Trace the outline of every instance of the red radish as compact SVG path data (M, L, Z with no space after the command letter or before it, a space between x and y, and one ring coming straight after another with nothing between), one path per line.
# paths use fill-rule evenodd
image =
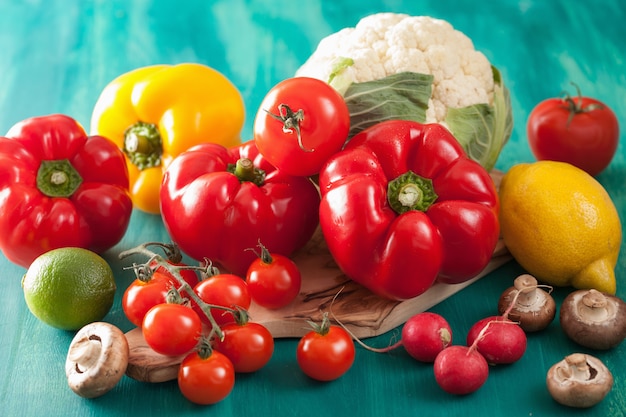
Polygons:
M483 356L476 350L475 346L468 347L460 345L453 345L441 351L437 356L434 362L434 374L437 384L445 391L451 394L460 395L465 395L473 392L477 390L486 382L489 372L489 365Z
M402 331L401 342L408 354L412 357L419 361L432 363L440 352L452 343L452 332L449 324L441 315L430 312L423 312L415 315L408 319L404 325Z
M473 325L470 329L467 336L467 346L475 345L478 352L482 354L489 364L509 364L515 362L521 358L525 352L527 344L527 338L525 333L518 323L514 322L503 316L491 316L480 320Z
M407 320L402 329L401 340L390 346L383 348L375 348L367 345L357 338L353 336L356 342L366 349L372 351L380 353L385 353L400 347L402 345L410 356L419 361L432 363L440 352L451 344L452 340L452 332L448 323L442 316L435 313L427 312L422 312L414 315Z

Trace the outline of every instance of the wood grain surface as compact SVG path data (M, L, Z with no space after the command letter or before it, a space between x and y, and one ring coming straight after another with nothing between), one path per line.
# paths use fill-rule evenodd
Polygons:
M300 294L294 302L282 309L270 310L253 303L249 311L250 319L265 325L275 338L285 338L302 336L311 329L306 321L321 322L324 313L328 311L333 322L339 321L356 337L363 339L380 335L395 328L403 323L414 314L425 311L452 295L465 288L508 261L510 257L502 241L499 241L491 261L479 275L463 283L452 285L436 283L425 293L412 299L403 301L394 301L382 298L351 280L338 269L325 247L323 238L318 232L305 248L294 259L303 271L303 285ZM130 351L127 375L136 380L154 383L176 379L180 362L185 356L170 356L162 355L152 350L145 341L138 327L126 333Z
M363 339L380 335L401 325L414 314L425 311L454 294L460 291L496 269L511 259L501 238L498 242L491 260L481 273L469 280L459 284L450 285L437 282L423 294L408 300L398 301L382 298L347 277L337 266L326 245L324 238L319 228L308 243L292 257L302 273L302 288L296 299L286 307L279 309L268 309L253 303L248 311L252 321L258 322L267 327L275 338L290 338L299 337L312 330L307 321L321 322L323 314L328 313L333 322L343 324L356 338ZM145 342L140 329L135 328L126 333L130 348L128 376L144 382L160 382L176 379L178 367L184 356L171 357L154 352ZM491 175L497 189L503 175L500 171L494 170Z
M379 297L361 285L348 278L338 267L328 249L319 227L311 241L293 257L302 274L302 288L295 301L282 309L270 310L253 303L249 311L252 320L262 323L268 328L275 338L286 337L300 337L310 329L306 321L320 322L325 312L345 326L358 338L366 338L380 335L402 324L412 315L426 310L465 288L511 259L502 240L498 241L491 261L480 274L463 283L451 285L437 282L426 292L412 299L401 301L391 300ZM497 189L503 175L502 171L495 170L490 174Z

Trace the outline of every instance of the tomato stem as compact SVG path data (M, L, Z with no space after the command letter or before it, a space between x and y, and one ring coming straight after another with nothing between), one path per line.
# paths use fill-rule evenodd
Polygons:
M271 117L283 123L283 127L282 129L283 133L287 133L291 134L296 131L298 144L301 150L305 152L313 152L315 149L309 149L304 146L302 139L301 128L300 124L304 119L304 111L301 109L295 112L286 104L282 103L278 105L278 114L274 114L267 110L265 110Z
M260 242L259 242L258 246L259 246L261 250L260 257L263 263L267 264L271 264L273 262L273 258L271 254L267 248Z
M322 321L319 323L312 321L307 321L308 324L312 327L315 332L322 336L327 334L329 333L331 324L328 316L328 312L324 312L323 316L322 317Z
M133 269L134 272L137 279L145 283L149 282L152 278L154 271L149 265L148 263L144 264L139 264L133 263L130 267L126 267L123 269Z
M249 321L249 316L248 311L238 306L236 306L234 312L232 313L234 317L236 325L242 326L246 325Z
M202 281L211 278L220 274L221 273L219 269L215 266L213 264L211 260L206 258L204 259L205 266L202 268L201 273L200 281Z
M183 305L185 304L185 300L182 296L180 292L180 290L184 288L181 285L180 289L176 288L170 288L166 296L166 302L170 304L179 304Z
M565 106L569 112L568 118L566 122L566 127L569 127L574 117L578 114L585 113L604 108L603 104L597 103L592 103L585 106L582 105L583 97L580 89L578 85L572 82L571 84L575 87L577 91L577 95L576 99L572 98L568 92L563 91L563 101L565 102L566 106Z
M210 337L201 337L197 348L197 352L199 357L204 360L208 359L212 354L213 353L213 349L211 343Z
M262 244L260 240L259 240L257 245L261 250L262 251L258 252L253 248L249 248L245 249L255 253L255 255L261 259L262 263L270 265L273 261L273 256L272 258L271 254L267 248Z
M149 242L142 244L147 248L151 246L156 246L162 249L168 261L175 263L180 263L182 260L182 253L179 248L177 244L168 244L160 242Z

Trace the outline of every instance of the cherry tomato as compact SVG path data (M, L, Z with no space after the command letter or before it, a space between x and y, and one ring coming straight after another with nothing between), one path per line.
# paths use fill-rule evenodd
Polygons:
M159 272L155 272L149 281L145 282L139 279L134 280L126 289L122 297L122 308L126 316L130 322L137 326L141 326L145 315L153 306L160 304L165 303L167 294L172 284L169 278L165 275Z
M237 275L224 273L210 277L199 282L194 289L196 293L205 303L220 306L231 308L239 307L246 310L250 307L251 302L251 298L246 281ZM211 315L220 327L235 320L232 313L218 309L211 309ZM209 324L209 321L205 314L195 302L193 307L205 323Z
M197 346L202 330L202 322L197 314L192 308L179 304L164 303L152 307L145 315L142 325L143 336L148 345L155 351L164 355L175 356L185 354Z
M179 272L182 278L188 283L191 288L198 284L198 275L194 270L190 269L180 269ZM169 269L163 266L159 266L155 272L159 272L169 277L170 277L171 282L175 283L178 288L180 285L179 281L174 276ZM174 263L168 261L168 264L179 267L184 267L188 265L181 263Z
M136 326L141 326L145 315L149 309L158 304L165 303L168 291L172 288L180 288L180 283L168 269L167 267L162 266L158 266L152 275L149 281L143 281L139 279L134 280L126 289L122 298L122 308L127 318ZM179 273L185 281L193 288L198 282L198 277L195 271L182 269ZM185 264L172 264L170 265L183 266ZM181 295L186 298L184 291ZM150 267L157 267L154 263Z
M233 365L227 357L218 351L211 351L206 359L200 352L193 352L187 355L183 360L179 368L177 380L179 388L184 397L194 403L204 405L214 404L222 400L228 396L234 387L235 377L235 373Z
M221 327L224 336L222 340L215 340L213 346L218 351L227 356L233 364L236 372L247 373L255 372L265 366L272 356L274 349L274 340L272 335L266 327L258 323L248 321L242 324L236 323L231 323Z
M331 155L340 150L348 137L350 125L350 116L348 108L342 96L333 88L325 82L317 79L305 77L294 77L282 81L273 87L264 98L256 115L253 130L254 139L260 153L273 165L286 174L297 176L310 176L318 173L322 165Z
M550 98L539 103L530 113L527 125L527 133L530 147L537 160L551 160L569 163L582 169L593 176L603 171L610 163L617 149L619 138L619 126L615 113L605 104L593 98L580 96L580 90L578 97Z
M261 246L262 252L260 256L252 262L247 272L246 280L251 297L254 302L263 307L270 309L278 309L286 306L292 302L300 292L301 284L301 274L299 269L295 262L288 257L277 253L269 253L265 247Z
M329 381L337 379L348 371L351 367L355 358L355 348L351 337L348 332L341 327L336 325L331 325L325 315L323 320L319 327L309 332L302 337L298 344L296 354L298 363L302 371L311 378L321 381Z

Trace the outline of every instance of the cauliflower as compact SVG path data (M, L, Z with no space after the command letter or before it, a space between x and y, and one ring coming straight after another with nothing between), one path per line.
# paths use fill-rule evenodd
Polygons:
M354 115L352 135L374 123L391 118L403 118L425 123L440 123L448 128L471 156L489 169L493 168L500 151L510 136L512 128L512 117L508 92L502 84L499 73L482 53L476 50L471 39L444 20L423 16L389 13L381 13L366 16L353 28L345 28L321 40L316 50L295 74L325 80L342 94ZM404 88L394 88L399 95L390 101L388 91L382 96L377 95L382 84L397 87L400 81ZM381 113L380 104L389 105L386 112ZM401 108L397 106L401 99L404 103ZM420 95L426 99L424 103L420 102ZM428 76L415 79L415 75ZM367 107L373 112L363 112ZM413 91L407 94L407 87Z

